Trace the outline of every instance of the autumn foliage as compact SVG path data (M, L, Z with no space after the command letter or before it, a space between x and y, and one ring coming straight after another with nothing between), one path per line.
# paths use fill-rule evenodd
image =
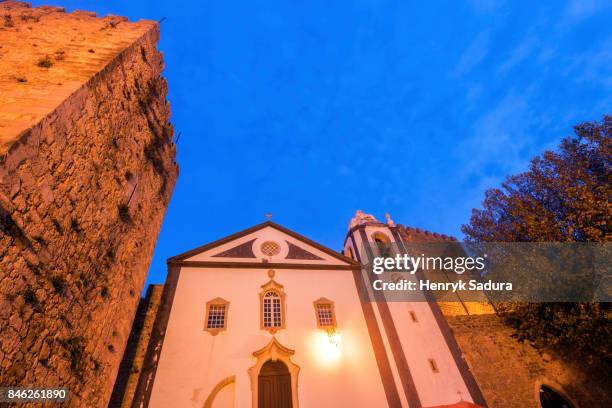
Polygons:
M541 156L532 159L528 171L507 178L500 187L486 191L482 209L474 209L469 224L463 226L462 230L470 242L610 242L612 235L610 224L612 220L610 201L612 194L612 116L605 116L602 122L587 122L574 127L575 135L562 140L557 150L544 152ZM532 303L507 305L502 311L508 322L516 328L518 337L542 346L569 346L612 362L612 315L609 303Z

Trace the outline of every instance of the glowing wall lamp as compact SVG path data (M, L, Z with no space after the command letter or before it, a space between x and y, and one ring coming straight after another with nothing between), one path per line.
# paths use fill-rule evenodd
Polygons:
M312 352L318 362L324 367L332 368L340 361L342 352L341 353L342 347L340 346L341 340L341 336L337 331L320 330L312 331Z
M337 349L340 345L341 341L341 336L339 332L335 330L328 332L328 338L330 345L331 345Z

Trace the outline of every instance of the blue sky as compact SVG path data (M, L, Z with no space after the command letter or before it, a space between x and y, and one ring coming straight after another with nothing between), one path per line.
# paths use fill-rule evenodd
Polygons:
M604 113L612 113L612 3L603 1L540 2L494 1L443 2L389 1L378 0L341 2L315 1L71 1L55 0L54 5L125 16L133 20L166 18L161 27L160 49L164 52L174 127L183 133L178 145L180 176L162 228L147 281L154 284L164 280L166 258L263 221L270 210L274 220L337 250L342 244L348 221L357 208L381 218L387 210L397 222L461 237L460 226L469 220L471 208L479 206L485 189L499 185L506 175L524 170L530 158L555 145L580 121L601 119Z

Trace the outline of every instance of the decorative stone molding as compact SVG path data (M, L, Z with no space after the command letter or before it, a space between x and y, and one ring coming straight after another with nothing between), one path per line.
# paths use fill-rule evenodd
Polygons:
M270 360L274 362L281 360L287 367L291 377L292 408L299 408L298 393L298 376L300 367L291 361L291 356L295 354L295 351L286 347L279 343L274 336L266 346L254 352L253 355L256 359L255 365L248 369L248 373L251 380L252 400L252 407L257 408L258 400L258 377L263 364Z
M213 389L205 401L203 408L212 408L214 400L219 393L223 388L227 386L235 383L235 376L231 376L224 379L217 384Z
M395 225L395 224L391 217L389 213L387 213L385 214L386 224L390 227L394 227Z
M373 215L364 213L362 210L357 210L353 218L350 220L349 225L349 230L358 225L366 224L366 223L370 222L377 223L378 221Z

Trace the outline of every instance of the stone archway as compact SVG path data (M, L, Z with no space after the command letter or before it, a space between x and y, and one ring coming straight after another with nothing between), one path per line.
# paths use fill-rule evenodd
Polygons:
M202 408L212 408L216 398L219 393L228 386L235 384L235 376L230 376L220 381L213 389L207 398Z
M292 408L299 408L298 397L298 375L300 367L291 361L291 356L296 352L280 344L274 336L266 346L254 352L253 355L256 359L255 365L248 370L249 376L251 381L252 401L252 408L257 408L259 399L259 375L263 366L269 361L273 362L281 361L286 367L290 375L291 393Z
M578 404L574 400L570 398L561 385L556 382L546 378L540 378L534 383L535 396L538 406L546 408L549 407L557 407L578 408Z

